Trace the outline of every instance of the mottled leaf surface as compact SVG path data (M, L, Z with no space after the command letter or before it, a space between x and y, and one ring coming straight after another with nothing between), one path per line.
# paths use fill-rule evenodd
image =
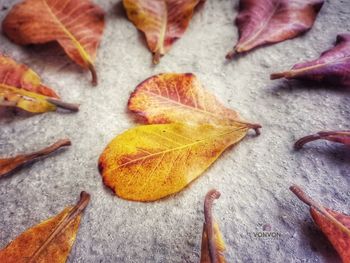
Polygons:
M216 127L209 125L191 125L183 123L173 123L169 124L160 124L140 126L129 130L116 137L107 147L99 158L99 169L105 184L109 187L120 197L131 200L142 201L153 201L162 198L180 191L205 171L221 154L226 148L240 141L246 135L249 128L245 124L237 123L227 126Z

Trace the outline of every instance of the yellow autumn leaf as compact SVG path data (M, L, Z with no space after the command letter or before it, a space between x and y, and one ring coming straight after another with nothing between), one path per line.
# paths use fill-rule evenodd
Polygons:
M82 192L79 202L74 206L69 206L56 216L44 221L37 225L30 228L21 234L14 240L7 245L4 249L0 250L0 263L65 263L76 238L81 218L81 214L88 204L91 196L86 192Z
M204 172L221 154L226 148L238 142L245 137L249 128L246 124L236 122L229 126L194 125L182 123L161 124L141 126L131 129L116 137L106 148L100 157L99 162L99 169L105 184L109 187L119 196L125 199L141 201L153 201L167 196L180 191Z

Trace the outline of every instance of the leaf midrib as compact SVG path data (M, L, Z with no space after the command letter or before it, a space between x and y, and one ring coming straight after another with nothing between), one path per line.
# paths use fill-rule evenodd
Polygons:
M170 152L176 151L194 146L194 145L202 143L204 141L227 135L234 132L245 129L248 129L245 127L241 127L243 128L233 129L228 132L222 133L212 137L207 137L203 139L187 144L177 147L155 153L150 154L146 156L141 157L136 159L134 159L116 167L113 170L123 167L132 163L138 162L142 160L146 159L159 155L166 154Z
M62 30L72 41L78 50L81 57L88 65L93 65L93 63L90 56L85 50L78 40L75 37L65 26L58 18L53 11L49 5L46 0L43 0L43 2L47 8L48 11L51 16Z

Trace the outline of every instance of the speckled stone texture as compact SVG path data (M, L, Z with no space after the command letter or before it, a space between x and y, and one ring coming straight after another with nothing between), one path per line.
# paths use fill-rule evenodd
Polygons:
M52 45L29 47L19 47L0 34L0 51L30 66L41 75L45 83L57 90L64 100L81 103L81 110L78 114L50 113L27 118L6 116L0 119L0 156L6 156L38 149L62 137L71 138L73 146L25 168L0 181L0 247L4 246L24 230L59 212L67 205L75 203L81 190L85 190L92 194L91 203L85 212L77 238L68 262L199 262L203 214L203 198L209 189L218 188L223 196L216 202L214 213L221 227L227 246L227 262L340 262L334 250L310 219L308 208L293 196L287 188L293 183L301 184L315 198L334 209L350 213L350 150L344 146L325 142L312 143L299 152L293 150L292 145L299 137L322 130L349 129L350 98L348 90L316 84L310 85L295 81L269 81L270 72L287 69L297 62L318 57L320 52L331 47L338 33L343 33L350 29L350 0L326 0L312 30L302 37L256 50L231 62L225 61L225 56L239 36L232 22L237 13L238 1L220 0L207 1L203 9L196 13L187 32L157 66L151 66L151 55L142 36L126 18L120 2L116 0L95 0L106 12L107 25L97 59L97 68L100 80L97 88L90 85L90 75L70 61L59 47ZM97 169L97 160L107 143L118 134L136 125L126 108L128 97L137 84L146 78L161 72L194 72L206 87L220 98L226 105L239 111L246 119L264 125L260 137L249 136L238 145L229 149L202 176L181 192L158 202L144 203L125 201L115 196L103 184ZM258 238L253 235L262 230L264 224L271 224L272 231L280 233L280 238ZM17 0L0 0L0 17L2 20Z

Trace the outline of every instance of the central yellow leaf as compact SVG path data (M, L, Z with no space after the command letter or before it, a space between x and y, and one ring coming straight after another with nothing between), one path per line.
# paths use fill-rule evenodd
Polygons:
M180 191L200 175L215 161L226 148L238 142L245 137L249 128L246 124L237 122L229 126L193 125L182 123L161 124L141 126L131 129L116 137L107 147L100 157L99 162L99 168L105 184L113 190L119 196L128 200L147 201L153 201L167 196Z

